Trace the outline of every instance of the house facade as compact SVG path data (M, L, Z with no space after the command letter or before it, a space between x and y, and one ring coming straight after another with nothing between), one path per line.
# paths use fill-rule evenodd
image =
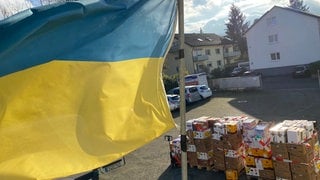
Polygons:
M252 25L246 33L250 68L259 71L265 75L276 75L289 74L296 65L308 64L320 60L320 17L312 14L289 8L274 6L261 17L256 23Z
M219 68L224 69L225 65L234 62L240 55L240 51L236 49L231 41L215 34L209 33L211 34L203 33L198 34L192 33L194 34L185 34L184 58L186 66L187 73L190 74L205 72L207 73L212 71L214 69ZM177 74L179 71L179 44L178 35L176 35L171 48L166 58L163 71L165 74L170 75Z

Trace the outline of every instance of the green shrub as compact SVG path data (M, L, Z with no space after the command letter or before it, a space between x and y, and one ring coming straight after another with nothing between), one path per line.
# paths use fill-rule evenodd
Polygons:
M317 74L317 71L320 70L320 61L315 61L317 62L310 63L309 66L311 74Z
M171 89L179 86L178 84L178 80L179 76L177 74L175 75L170 76L163 74L163 81L166 92L167 91Z

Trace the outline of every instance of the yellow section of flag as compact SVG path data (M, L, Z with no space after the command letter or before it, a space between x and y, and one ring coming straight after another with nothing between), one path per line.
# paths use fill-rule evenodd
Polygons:
M0 179L48 179L66 176L94 169L107 164L125 155L151 141L175 126L165 97L161 74L164 58L143 58L116 62L53 61L5 76L0 78Z

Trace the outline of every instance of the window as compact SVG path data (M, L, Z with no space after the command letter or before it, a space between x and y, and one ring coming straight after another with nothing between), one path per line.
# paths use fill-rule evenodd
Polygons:
M207 67L212 67L212 65L213 64L209 63L208 62Z
M269 17L271 18L267 18L267 26L273 26L277 24L276 17Z
M280 58L280 53L278 52L274 53L272 53L270 54L271 60L279 60Z
M270 35L268 36L269 42L270 43L278 42L278 35L276 34L272 34L274 35Z
M217 63L218 66L221 66L221 60L218 60Z
M205 52L206 55L211 55L211 53L210 49L206 49Z
M218 48L216 49L215 50L216 54L220 54L220 49Z

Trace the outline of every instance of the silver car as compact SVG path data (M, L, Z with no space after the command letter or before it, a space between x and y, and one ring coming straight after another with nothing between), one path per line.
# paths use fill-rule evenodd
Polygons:
M192 85L194 86L185 86L185 99L187 104L192 103L198 101L202 99L200 94L196 85ZM175 94L180 95L179 87L175 87L177 88L174 88L168 91L168 94Z

